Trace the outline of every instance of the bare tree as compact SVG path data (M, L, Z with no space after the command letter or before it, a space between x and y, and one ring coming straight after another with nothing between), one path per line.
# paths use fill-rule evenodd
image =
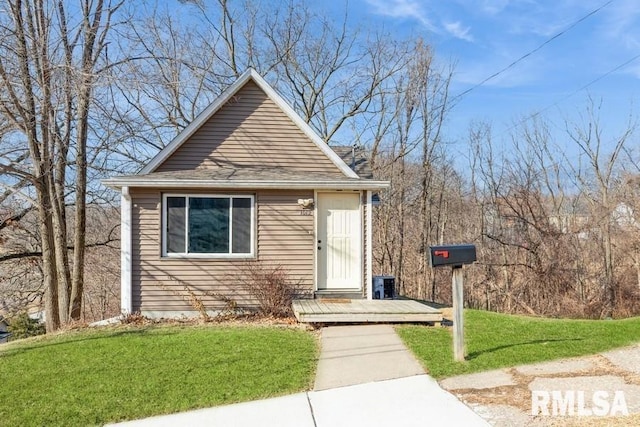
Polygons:
M633 177L624 178L623 152L636 126L631 121L619 135L606 139L597 114L599 107L590 100L581 122L565 123L569 143L550 131L551 121L542 117L520 122L514 129L507 153L495 154L489 129L486 125L473 129L472 136L474 198L483 211L479 218L482 233L479 275L473 279L477 291L469 293L473 306L535 314L587 317L608 317L618 313L631 313L638 308L633 295L638 271L631 259L616 259L622 243L633 250L636 245L637 227L634 217Z
M602 259L602 268L601 287L603 291L605 304L602 312L602 317L612 317L616 304L618 284L614 275L614 253L612 237L613 214L619 202L616 193L621 172L621 156L635 130L636 124L631 120L625 129L608 144L604 139L599 113L602 106L602 100L598 104L590 97L586 111L582 117L582 123L566 123L567 135L579 149L586 164L584 168L573 168L575 178L582 188L584 194L591 208L591 216L598 231L597 238L601 249Z
M448 182L456 183L456 174L447 164L442 142L443 123L450 108L448 100L448 88L451 77L451 70L437 66L431 48L420 39L412 45L410 59L401 72L393 76L392 83L385 85L384 92L380 94L381 108L371 126L374 131L371 160L375 170L380 176L392 180L391 188L386 192L383 205L377 210L378 231L385 233L379 235L378 245L384 249L377 255L380 268L395 275L400 292L416 297L426 298L426 282L433 283L431 270L428 266L426 248L444 235L447 219L445 206L449 201L445 195L459 194L446 188Z
M8 124L3 137L7 162L2 167L3 171L14 180L9 184L15 191L27 195L33 189L38 216L48 331L55 330L63 323L80 317L84 282L85 209L87 184L87 147L93 91L101 69L105 66L105 49L113 15L122 4L108 1L82 2L69 13L65 2L40 0L5 0L0 7L5 11L0 20L0 90L6 95L0 98L1 121ZM66 205L71 196L75 201L73 229L69 234ZM70 235L74 242L74 253L70 261L67 248ZM29 183L28 187L11 184L16 183Z

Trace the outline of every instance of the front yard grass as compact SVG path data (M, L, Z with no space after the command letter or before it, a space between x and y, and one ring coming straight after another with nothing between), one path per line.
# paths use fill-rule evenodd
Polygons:
M465 310L465 330L466 360L462 362L453 362L452 333L451 328L438 328L410 325L397 327L397 331L405 343L428 370L429 374L438 379L451 376L556 359L594 354L614 348L640 342L640 318L616 320L584 320L550 319L516 316L476 310Z
M41 339L12 343L0 347L0 424L9 426L94 425L171 413L192 409L281 395L308 389L314 377L318 351L315 336L305 331L272 327L195 327L164 326L140 328L119 328L107 330L74 332Z

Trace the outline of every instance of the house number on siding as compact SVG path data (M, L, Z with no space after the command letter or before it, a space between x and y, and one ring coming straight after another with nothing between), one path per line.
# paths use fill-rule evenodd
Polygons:
M303 216L313 216L313 210L300 210L300 215Z

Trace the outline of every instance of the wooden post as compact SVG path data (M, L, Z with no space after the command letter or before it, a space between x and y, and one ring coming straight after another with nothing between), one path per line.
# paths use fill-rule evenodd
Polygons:
M464 361L465 359L464 339L463 310L464 301L463 298L463 271L462 266L454 266L452 270L452 286L453 308L453 335L454 357L454 361Z

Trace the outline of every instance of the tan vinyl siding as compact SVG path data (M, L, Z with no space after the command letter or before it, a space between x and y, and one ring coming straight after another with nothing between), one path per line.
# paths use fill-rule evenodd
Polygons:
M188 302L189 295L185 287L196 294L208 310L219 310L226 304L214 295L222 295L232 298L242 307L255 307L255 302L247 293L238 277L238 272L247 259L185 259L161 257L161 191L132 189L132 298L134 311L156 312L194 310ZM290 273L292 280L300 282L309 294L313 289L313 216L302 216L296 201L300 198L312 198L314 193L308 191L261 191L256 193L257 259L271 265L282 264ZM176 191L170 193L197 193L191 190ZM216 194L216 190L209 190L201 193Z
M238 93L166 160L155 171L170 171L217 167L238 168L246 167L259 168L278 168L341 177L345 176L336 166L254 82L249 81Z
M302 210L297 203L298 198L313 198L313 191L284 192L280 191L263 191L258 194L258 253L260 261L274 265L280 264L284 266L292 276L303 280L309 287L309 291L313 290L314 232L314 217L310 215L301 215Z

